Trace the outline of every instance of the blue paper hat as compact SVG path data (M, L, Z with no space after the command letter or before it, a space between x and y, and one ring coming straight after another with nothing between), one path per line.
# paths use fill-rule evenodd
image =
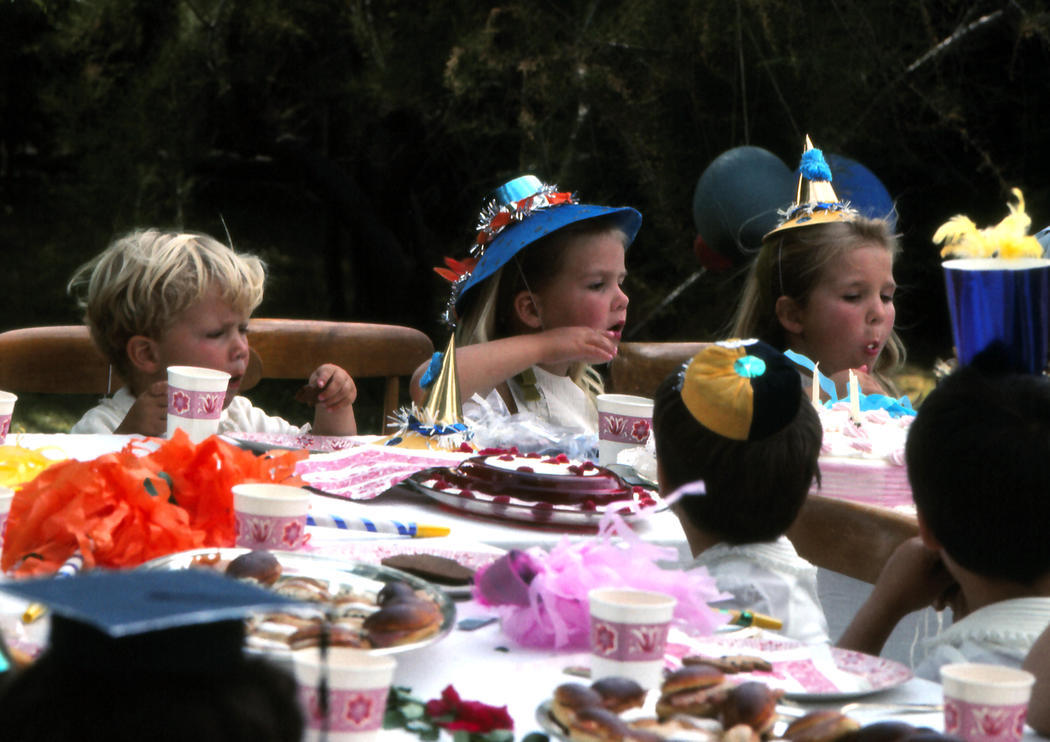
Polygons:
M168 570L91 571L71 578L49 578L0 582L0 590L49 607L52 616L48 651L73 665L97 671L120 672L129 667L168 671L218 673L241 657L245 634L244 619L253 613L303 609L301 603L272 592L204 569Z
M641 225L642 215L631 207L610 207L580 204L572 193L557 192L556 187L544 184L534 175L524 175L509 181L495 191L493 198L479 216L478 239L471 252L478 258L478 263L453 286L453 304L458 311L463 305L463 299L471 289L494 274L523 248L545 236L571 224L600 217L610 216L627 237L628 247L633 241Z

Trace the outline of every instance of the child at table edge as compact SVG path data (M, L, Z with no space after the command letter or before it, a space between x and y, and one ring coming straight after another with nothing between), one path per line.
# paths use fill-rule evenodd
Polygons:
M495 229L494 236L483 230L479 240L489 240L479 261L454 283L449 314L458 314L456 359L459 385L466 416L474 414L478 406L468 400L476 393L497 410L506 413L527 412L573 433L597 434L597 413L594 396L602 391L602 378L590 364L605 363L614 358L626 317L628 300L621 287L626 275L624 257L643 220L637 210L579 204L571 194L558 192L529 174L503 184L490 208L481 214L495 213L500 218L516 215L506 226ZM426 394L421 382L429 364L424 364L414 373L410 389L414 400L421 403ZM520 208L531 196L531 206Z
M917 676L939 681L939 667L950 662L984 662L1019 667L1035 640L1050 622L1050 542L1045 532L1050 516L1050 381L1046 377L1004 373L1005 366L992 349L946 378L928 395L910 429L906 447L906 462L917 509L920 536L902 543L885 564L872 591L837 644L876 655L902 617L927 605L952 608L954 624L922 643L927 654L916 669Z
M807 644L829 643L828 625L817 592L817 568L798 555L785 533L794 521L816 476L823 431L816 411L803 393L794 365L782 354L759 340L735 340L707 345L680 370L663 381L655 395L653 422L660 492L666 497L683 485L690 489L702 481L703 492L686 494L672 506L687 536L694 560L685 567L705 566L721 590L732 594L732 599L715 606L764 613L783 620L782 634Z
M893 263L901 248L887 220L866 218L839 201L831 188L831 173L819 149L805 150L799 176L800 192L806 193L804 186L829 189L832 203L795 204L787 219L763 238L762 247L751 265L729 334L735 337L758 337L780 350L791 349L818 363L821 372L835 382L840 399L846 396L849 370L855 371L862 393L898 395L889 375L903 364L905 349L893 326L895 321ZM804 219L807 207L814 214L812 219Z
M313 426L297 427L252 405L248 399L236 394L250 359L247 321L264 296L265 266L257 256L241 254L205 234L150 229L133 231L114 241L103 252L76 270L69 286L71 292L84 294L79 298L93 341L127 384L86 412L72 428L73 433L124 433L164 436L167 423L167 366L178 365L198 366L225 371L231 375L219 424L219 433L238 431L291 434L350 435L357 433L353 405L357 390L348 372L333 364L322 364L309 376L308 385L318 392Z

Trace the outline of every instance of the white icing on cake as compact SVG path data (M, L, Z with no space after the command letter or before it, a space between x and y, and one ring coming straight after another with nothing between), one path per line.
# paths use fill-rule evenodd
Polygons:
M574 472L569 467L574 467L579 470L582 462L578 461L568 460L561 462L554 462L551 457L540 458L506 454L504 455L490 455L484 458L485 464L491 467L509 471L518 471L522 467L526 467L536 474L564 476L594 476L600 473L599 469L595 468Z
M821 410L820 415L823 431L823 440L819 465L821 477L820 486L813 484L812 493L875 504L904 512L915 513L905 465L904 451L908 430L915 417L910 415L892 417L884 409L860 412L860 425L856 424L850 417L848 403L841 402Z

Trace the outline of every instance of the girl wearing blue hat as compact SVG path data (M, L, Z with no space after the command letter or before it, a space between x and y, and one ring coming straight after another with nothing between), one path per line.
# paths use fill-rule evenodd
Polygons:
M571 193L558 192L529 174L504 184L480 216L478 234L472 257L464 261L446 260L448 268L437 271L454 283L447 318L458 319L456 358L460 393L466 401L477 393L493 405L508 412L528 412L552 424L575 432L596 434L597 413L592 396L602 390L601 378L591 364L606 363L614 357L626 319L628 299L621 287L626 276L625 253L642 223L637 210L580 204ZM424 364L413 376L412 393L418 403L426 393L419 383L427 368Z

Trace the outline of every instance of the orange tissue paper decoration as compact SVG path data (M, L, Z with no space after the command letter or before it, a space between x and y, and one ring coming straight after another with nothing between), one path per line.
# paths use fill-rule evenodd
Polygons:
M297 463L309 454L305 451L274 451L261 457L232 445L213 435L195 446L181 429L152 452L148 451L145 440L132 441L123 450L88 461L68 460L54 464L16 491L7 522L0 569L21 576L53 573L77 550L83 555L85 569L97 566L112 568L132 567L159 556L194 548L232 546L235 540L231 487L241 482L276 482L303 485L293 472Z

